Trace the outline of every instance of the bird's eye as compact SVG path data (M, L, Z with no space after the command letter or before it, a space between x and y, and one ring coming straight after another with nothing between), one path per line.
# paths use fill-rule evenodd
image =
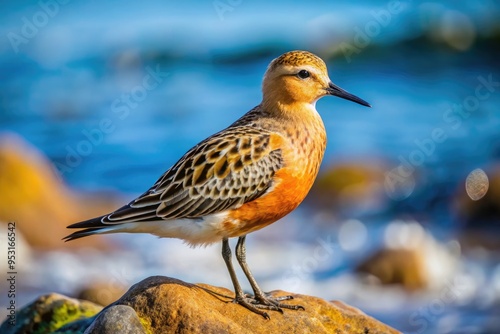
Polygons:
M298 72L297 76L302 79L305 79L309 77L310 75L309 71L305 70L302 70Z

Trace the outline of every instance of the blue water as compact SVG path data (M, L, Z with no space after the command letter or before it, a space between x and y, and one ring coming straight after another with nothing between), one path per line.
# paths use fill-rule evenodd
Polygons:
M146 4L129 1L74 1L51 8L53 16L44 21L44 8L35 2L24 1L0 5L0 35L4 36L0 45L0 131L16 132L43 151L57 167L61 176L71 187L81 190L111 189L130 195L139 194L194 144L231 123L261 101L260 84L268 62L283 52L294 49L306 49L317 53L327 60L331 78L336 84L370 102L373 106L370 110L344 100L324 98L316 105L325 122L329 139L324 166L352 159L369 163L374 159L386 161L389 169L399 166L401 156L408 160L421 143L427 143L437 128L444 140L435 144L423 160L424 179L419 179L411 196L393 208L397 213L424 212L429 214L430 225L447 231L455 228L448 211L450 197L473 168L487 168L500 160L500 87L495 85L484 99L471 100L484 80L500 81L498 37L500 6L496 1L447 1L435 2L401 1L399 5L384 1L362 1L272 2L242 0L193 2L153 1ZM377 27L365 46L356 43L357 29L366 30L371 26ZM478 100L478 106L470 105L470 117L449 111L455 105ZM22 35L26 20L39 26L33 36ZM359 52L348 55L339 47L343 42L356 47ZM476 314L469 309L465 314L476 323L489 312ZM382 311L380 318L397 327L398 316L384 316ZM396 11L381 24L373 23L390 10ZM451 31L461 36L458 46L448 37ZM156 81L151 79L151 71L162 72ZM148 84L154 88L144 90L144 81L149 75ZM13 38L23 38L23 42L13 42Z

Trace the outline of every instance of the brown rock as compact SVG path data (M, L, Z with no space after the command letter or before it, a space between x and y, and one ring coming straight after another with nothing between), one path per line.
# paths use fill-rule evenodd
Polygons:
M454 240L444 243L437 240L416 221L407 221L395 220L386 226L385 235L385 245L374 254L366 259L358 266L357 271L369 274L368 278L377 278L367 282L374 282L384 284L398 284L411 292L421 289L436 290L443 289L456 276L460 263L460 256L461 252L460 245Z
M104 281L100 282L93 283L86 287L81 290L77 295L78 299L86 300L90 301L99 305L106 306L120 298L126 291L125 287L121 285L111 283L109 282Z
M0 327L0 332L13 334L28 333L154 333L291 333L361 333L399 333L398 331L366 315L358 309L337 301L329 302L316 297L294 294L294 299L288 303L301 305L306 309L301 311L284 310L284 314L268 311L272 319L268 320L232 302L233 293L228 289L202 284L190 284L173 278L154 276L137 283L123 296L117 301L99 312L101 307L90 302L70 298L57 294L44 295L18 311L14 326L8 318ZM283 291L272 291L273 296L291 295Z
M316 297L295 294L291 294L296 298L289 303L305 306L305 311L297 311L285 310L283 314L270 311L271 320L267 320L232 302L233 293L228 289L202 284L191 284L172 278L156 276L146 279L134 285L125 295L112 305L126 305L131 307L135 310L146 330L155 333L364 333L399 333L396 330L366 315L359 310L339 302L329 302ZM283 291L272 291L273 296L291 295Z
M16 222L16 230L20 232L31 246L44 249L75 247L107 248L105 238L91 238L84 241L78 241L70 243L65 243L60 239L68 234L67 225L106 212L110 207L110 200L95 199L93 203L89 203L85 198L77 196L65 186L59 178L55 169L42 153L15 134L3 134L0 138L0 191L2 200L0 202L0 220L5 222L12 221ZM99 202L99 205L92 205Z
M387 205L387 197L384 191L384 174L386 170L382 164L373 162L369 164L363 163L350 162L346 163L337 164L328 168L320 174L306 200L307 204L319 209L336 212L351 212L379 210L383 208Z
M357 269L358 271L370 274L376 277L383 284L399 284L411 291L421 289L427 287L429 283L423 256L417 249L381 249L371 257L364 261Z

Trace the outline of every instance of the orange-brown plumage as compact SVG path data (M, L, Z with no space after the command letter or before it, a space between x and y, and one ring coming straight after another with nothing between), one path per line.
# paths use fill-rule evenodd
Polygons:
M261 104L248 112L227 128L202 141L186 153L177 163L164 173L148 191L121 208L109 214L69 226L84 229L67 236L66 241L94 234L124 232L149 233L164 237L180 238L193 245L223 241L223 255L235 286L236 301L253 311L267 317L266 313L256 309L255 304L274 310L289 306L265 297L251 275L244 258L244 243L246 234L262 228L280 219L295 209L307 195L317 175L326 146L326 132L320 116L315 109L316 100L326 95L335 95L365 105L369 105L364 101L334 85L329 79L325 63L318 57L306 51L293 51L284 54L271 62L264 77L262 88L263 96ZM240 237L236 249L238 259L255 293L255 302L249 302L242 292L230 261L230 251L227 240L232 237Z

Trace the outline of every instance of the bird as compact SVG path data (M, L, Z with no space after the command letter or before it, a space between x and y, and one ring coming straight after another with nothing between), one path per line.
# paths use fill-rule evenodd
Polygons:
M302 310L303 306L286 303L293 296L273 297L259 287L246 261L246 236L279 220L294 210L306 197L318 173L326 147L326 132L324 124L316 108L316 101L325 96L336 96L369 107L369 103L339 87L330 80L325 62L318 56L308 51L297 50L287 52L271 61L262 80L262 102L226 128L202 141L189 150L144 193L127 204L108 214L73 224L67 227L81 229L63 238L67 241L98 234L119 233L149 233L160 237L181 239L191 246L207 245L222 241L222 257L227 267L235 292L234 302L270 320L267 311ZM232 253L229 243L229 238L238 238L235 248L235 256L253 291L253 295L245 294L238 280L232 261Z

